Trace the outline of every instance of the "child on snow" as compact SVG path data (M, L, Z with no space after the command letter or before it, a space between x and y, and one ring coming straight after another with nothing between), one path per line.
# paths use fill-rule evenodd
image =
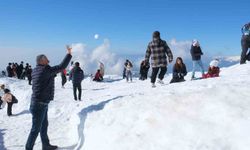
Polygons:
M204 77L202 78L206 78L219 77L220 69L218 66L219 62L218 60L212 60L210 63L210 65L208 69L208 72L202 76Z
M185 64L184 65L183 61L181 57L178 57L176 60L176 62L173 68L173 77L171 81L169 82L172 83L181 82L185 81L184 76L188 75L187 74L187 72Z

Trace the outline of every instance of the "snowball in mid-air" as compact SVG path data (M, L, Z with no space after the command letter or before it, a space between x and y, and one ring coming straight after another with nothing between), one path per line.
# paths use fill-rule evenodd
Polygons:
M96 40L99 39L99 34L95 34L94 37Z

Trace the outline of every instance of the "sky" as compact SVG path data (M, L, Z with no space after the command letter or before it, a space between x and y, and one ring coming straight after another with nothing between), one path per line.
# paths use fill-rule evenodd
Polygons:
M168 42L175 41L181 43L190 41L185 47L189 46L192 39L198 39L204 52L210 55L223 55L228 56L235 55L239 55L241 50L240 42L241 34L241 27L250 20L248 0L233 0L229 1L223 0L206 0L208 1L194 0L183 1L177 0L122 0L47 0L27 0L23 1L19 0L2 0L0 3L0 66L4 66L9 62L16 61L35 62L35 56L42 53L48 55L52 63L55 63L62 59L65 52L65 44L69 44L80 43L86 45L88 51L94 50L109 40L109 51L118 55L135 54L144 54L148 43L152 38L152 32L156 30L161 31L161 37ZM172 50L175 55L175 49Z

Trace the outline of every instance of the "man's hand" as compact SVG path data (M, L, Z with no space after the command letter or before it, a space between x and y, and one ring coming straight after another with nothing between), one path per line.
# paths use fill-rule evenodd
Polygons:
M66 45L68 55L69 54L73 53L72 52L72 47L71 47L68 45Z

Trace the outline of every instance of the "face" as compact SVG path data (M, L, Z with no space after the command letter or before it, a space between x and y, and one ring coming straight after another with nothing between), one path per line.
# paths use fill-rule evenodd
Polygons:
M177 59L177 64L181 64L181 60L179 59Z
M41 64L44 65L48 65L49 63L49 61L47 57L43 57L42 61L41 59Z

